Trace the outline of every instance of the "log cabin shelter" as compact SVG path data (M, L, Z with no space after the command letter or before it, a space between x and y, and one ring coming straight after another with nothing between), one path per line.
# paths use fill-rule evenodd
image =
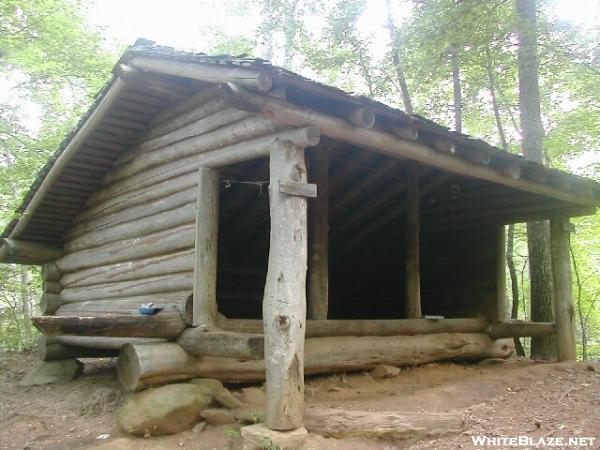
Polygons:
M510 337L556 334L559 359L575 359L575 349L568 249L569 217L592 214L600 199L600 186L590 180L539 165L415 115L313 81L259 59L184 53L140 40L124 53L94 104L38 176L13 222L3 232L0 262L42 265L44 289L36 325L46 336L44 358L120 355L119 375L125 387L136 389L158 382L201 376L231 381L267 380L266 425L275 430L297 429L302 423L303 374L364 369L380 362L399 365L453 358L473 359L511 354ZM504 225L544 219L551 221L556 320L552 323L513 322L508 320L505 286ZM154 315L140 315L139 306L151 302L159 311Z

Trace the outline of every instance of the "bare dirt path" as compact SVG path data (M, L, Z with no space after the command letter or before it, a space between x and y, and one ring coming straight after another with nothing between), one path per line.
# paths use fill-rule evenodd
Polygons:
M359 439L329 439L311 435L307 444L308 450L322 450L504 448L475 446L470 436L527 436L535 439L553 437L596 437L595 444L586 448L600 448L600 364L567 363L557 364L539 364L528 361L514 361L490 365L431 364L402 370L398 377L387 379L375 379L366 373L314 377L307 380L307 406L347 410L431 412L460 411L465 415L466 428L463 432L420 441L371 441ZM87 363L84 375L67 384L22 388L17 383L35 362L35 357L26 355L2 354L0 358L0 449L83 449L110 450L128 449L139 450L178 449L236 449L241 447L238 430L232 426L210 426L202 433L186 432L173 436L146 439L129 437L120 432L114 424L113 413L123 398L111 361Z

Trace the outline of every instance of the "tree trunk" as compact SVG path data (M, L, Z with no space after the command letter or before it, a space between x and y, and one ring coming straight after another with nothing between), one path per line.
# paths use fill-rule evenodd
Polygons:
M453 48L451 55L452 76L453 82L454 111L454 127L456 132L462 132L462 99L460 75L460 63L457 50Z
M537 34L536 0L517 0L518 32L519 39L518 58L520 113L522 140L522 149L524 157L539 163L543 163L543 128L541 120L540 103L540 95L538 79ZM554 321L553 300L554 293L550 251L550 232L548 222L527 223L529 258L531 295L531 320L536 321L543 321L550 322ZM532 337L531 346L531 357L535 359L551 359L556 358L555 337Z
M519 291L517 273L514 262L514 224L510 224L508 227L506 258L508 268L511 281L512 307L511 312L511 319L518 319L519 297ZM519 337L515 337L514 340L516 352L518 356L525 356L525 352Z
M31 314L30 313L30 303L29 276L28 267L22 264L20 267L21 291L21 306L22 312L25 318L29 318Z
M572 260L573 270L575 277L577 289L577 313L580 324L581 332L582 356L583 361L588 361L587 346L587 332L586 328L587 322L582 310L581 300L582 288L582 284L578 268L577 261L573 249L571 245L569 245L569 248Z
M392 19L390 1L386 0L387 12L387 27L390 38L392 48L391 51L392 60L400 88L402 98L405 111L409 114L413 114L413 108L411 99L406 81L405 75L401 64L399 47L397 42L396 29Z
M517 273L514 262L514 223L508 226L506 246L506 262L509 272L511 283L511 294L512 298L511 319L515 320L518 319L519 298L519 290ZM487 67L489 86L492 102L497 129L503 150L509 153L509 148L502 122L501 116L496 94L496 85L491 58L488 50L486 50L487 62ZM525 352L519 337L515 337L514 340L516 352L518 356L525 356Z

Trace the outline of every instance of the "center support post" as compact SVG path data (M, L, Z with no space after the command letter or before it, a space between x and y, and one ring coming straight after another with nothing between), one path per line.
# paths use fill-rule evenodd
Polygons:
M407 169L406 198L406 225L405 229L406 237L406 279L405 283L406 287L406 318L418 318L422 317L420 287L420 203L419 180L419 164L415 161L409 161Z
M294 430L303 426L304 401L304 343L306 324L307 223L307 200L300 187L308 187L304 149L285 141L276 144L270 154L270 178L269 193L271 224L269 257L263 304L263 322L265 338L265 360L267 401L265 415L265 425L271 429L281 431ZM298 186L297 193L288 189L290 185Z
M327 320L329 300L328 292L329 288L329 174L329 148L316 147L310 154L309 174L312 182L316 184L318 189L318 196L310 202L308 211L309 215L308 222L309 231L308 236L309 243L308 266L308 302L307 319Z

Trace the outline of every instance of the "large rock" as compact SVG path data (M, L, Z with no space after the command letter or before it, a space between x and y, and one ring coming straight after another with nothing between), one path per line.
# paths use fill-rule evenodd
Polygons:
M77 377L83 370L83 364L79 361L75 359L63 359L65 360L48 361L50 362L43 361L37 364L37 366L23 378L20 383L23 386L28 386L41 385L68 381Z
M215 391L223 387L210 381L206 383L185 383L173 384L151 389L131 395L117 413L117 423L122 430L128 433L138 435L157 435L172 434L189 429L196 423L201 420L201 412L210 406L213 401Z

